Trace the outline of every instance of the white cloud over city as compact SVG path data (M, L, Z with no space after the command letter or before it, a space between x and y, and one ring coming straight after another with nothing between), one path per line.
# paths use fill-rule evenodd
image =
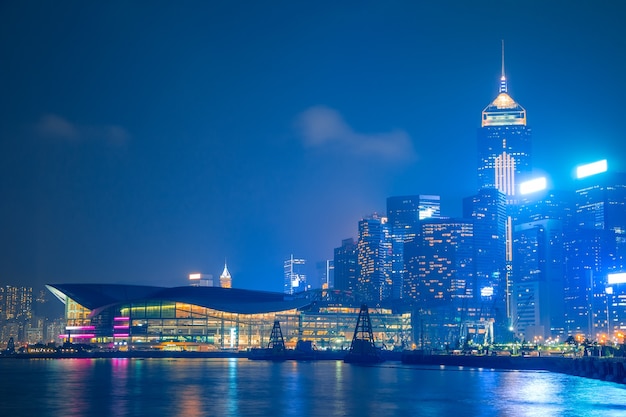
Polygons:
M393 130L388 132L368 133L358 132L345 121L343 117L337 110L324 106L315 106L309 108L298 115L296 119L296 128L304 145L310 148L325 148L353 156L376 156L385 161L402 162L412 161L417 157L410 136L404 130Z
M58 115L52 114L47 114L42 116L36 125L36 131L42 136L50 138L78 141L100 140L115 145L119 145L123 144L130 139L130 135L126 129L118 125L109 124L97 125L82 125L74 123Z

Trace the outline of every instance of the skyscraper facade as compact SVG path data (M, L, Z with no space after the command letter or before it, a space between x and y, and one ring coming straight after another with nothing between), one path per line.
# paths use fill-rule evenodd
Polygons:
M513 292L514 296L512 306L514 331L518 333L521 339L529 341L542 342L550 338L556 338L564 335L564 286L565 274L563 250L563 238L562 221L555 219L543 219L516 225L514 231Z
M482 111L481 127L478 133L478 188L495 188L507 196L509 200L513 199L516 193L516 188L523 177L531 171L531 131L527 124L526 110L514 100L508 93L508 86L504 71L504 49L502 55L502 74L498 96Z
M392 297L392 279L391 275L392 265L392 242L390 229L386 218L375 214L367 218L360 220L358 228L359 232L357 247L358 264L357 269L357 292L364 301L376 302Z
M334 280L334 260L325 260L316 262L316 276L315 282L311 284L312 288L316 288L323 289L333 288Z
M0 288L0 311L2 315L0 319L10 320L15 319L24 319L29 320L32 316L32 308L33 304L32 287L18 287L7 285L7 286Z
M284 261L284 293L289 294L305 291L308 289L307 282L307 277L305 269L306 265L306 260L301 258L295 258L292 253L289 258Z
M498 94L494 100L482 111L481 122L477 137L477 169L479 194L466 204L464 216L471 216L475 221L477 237L475 244L477 281L479 286L484 289L481 294L491 293L492 302L490 317L495 320L496 338L502 341L505 332L511 328L512 286L511 273L513 258L513 230L512 205L517 202L519 185L531 171L531 131L527 124L527 111L509 95L504 63L504 43L502 49L502 72ZM504 214L503 218L501 198L492 190L496 190L505 197Z
M353 238L343 239L341 246L334 249L334 257L333 261L334 269L334 288L345 291L356 291L357 281L357 270L358 260L357 245Z
M566 266L568 262L567 243L576 229L573 219L573 190L544 190L523 196L511 210L514 228L513 237L513 271L512 276L511 323L514 331L518 336L527 340L544 340L548 338L564 340L567 330L565 305L567 300L567 291Z
M418 228L419 220L434 218L439 218L441 214L441 209L440 196L436 195L411 195L407 196L395 196L387 198L387 212L388 222L394 234L401 234L405 236L410 240L415 234Z
M474 263L477 289L492 288L494 296L504 301L506 288L502 286L501 278L505 273L505 254L506 248L505 235L507 219L505 194L494 188L481 188L476 195L463 199L463 217L473 221L474 244Z
M426 305L435 305L455 301L470 300L474 295L475 289L473 259L473 225L471 220L439 218L421 221L420 242L409 251L410 256L407 260L408 285L406 287L406 296Z
M574 234L570 235L566 245L568 254L566 292L566 309L568 329L570 333L579 332L597 339L602 335L615 334L626 320L626 284L610 280L609 275L626 272L626 175L622 173L606 172L580 179L575 194L575 203L574 222L576 226Z
M188 277L189 277L189 286L207 286L211 287L214 286L214 278L212 274L195 273L191 273Z
M387 211L388 223L391 231L392 245L392 266L391 270L392 288L392 296L397 299L404 297L404 289L407 279L404 248L406 244L410 245L419 238L421 220L440 217L440 196L434 195L410 195L408 196L396 196L387 198Z

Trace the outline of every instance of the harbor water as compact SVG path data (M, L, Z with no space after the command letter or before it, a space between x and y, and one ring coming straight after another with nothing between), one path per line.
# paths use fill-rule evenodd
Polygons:
M617 384L556 373L536 371L505 371L469 368L407 365L395 361L369 366L346 364L341 361L252 361L245 359L6 359L0 360L0 415L5 416L322 416L516 416L626 416L626 386Z

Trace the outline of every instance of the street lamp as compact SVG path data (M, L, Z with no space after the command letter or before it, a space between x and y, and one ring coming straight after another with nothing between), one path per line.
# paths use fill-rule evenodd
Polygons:
M612 296L613 292L613 287L605 287L606 302L607 324L607 338L610 342L611 338L611 334L610 317L610 309L611 303L609 297L610 296Z

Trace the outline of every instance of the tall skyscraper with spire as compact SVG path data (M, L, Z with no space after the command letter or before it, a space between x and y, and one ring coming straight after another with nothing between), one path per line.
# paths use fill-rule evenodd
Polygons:
M531 171L531 130L527 125L527 111L509 95L507 80L505 72L504 43L502 41L502 67L498 95L482 112L481 125L477 137L478 162L477 166L479 194L467 202L466 213L474 219L476 236L475 249L477 286L486 294L491 293L492 303L488 309L490 318L495 319L496 331L496 338L502 339L507 329L511 328L512 316L513 278L511 274L513 262L513 237L512 210L518 202L517 196L519 184L524 181Z
M502 43L502 76L501 76L498 96L483 110L482 115L481 127L478 134L478 177L479 189L486 188L496 188L506 196L508 201L513 201L516 193L516 188L525 175L531 171L531 130L527 125L527 119L526 110L509 95L504 63L504 43Z

